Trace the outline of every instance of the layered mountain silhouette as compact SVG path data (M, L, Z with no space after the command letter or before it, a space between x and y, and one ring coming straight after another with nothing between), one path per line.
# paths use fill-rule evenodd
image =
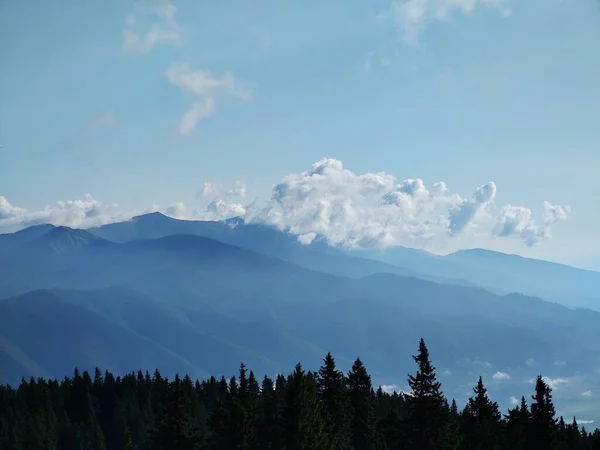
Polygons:
M600 389L600 382L591 375L600 368L600 312L566 307L594 303L600 282L592 289L600 273L485 251L466 251L443 257L409 249L394 249L384 253L351 252L330 247L320 240L310 246L300 244L294 236L263 224L246 224L240 220L220 222L179 221L156 213L86 231L43 224L0 237L0 383L17 384L23 376L64 377L76 367L92 369L97 365L117 373L158 368L166 374L187 373L195 377L234 373L241 360L260 372L274 374L300 361L316 361L330 350L344 366L360 353L379 383L402 386L411 367L408 356L419 338L426 336L449 396L467 396L476 375L484 374L502 399L529 391L528 380L539 373L565 381L557 394L569 408L589 408L589 418L600 418L600 411L582 402L581 392ZM561 304L540 294L561 283L566 300Z

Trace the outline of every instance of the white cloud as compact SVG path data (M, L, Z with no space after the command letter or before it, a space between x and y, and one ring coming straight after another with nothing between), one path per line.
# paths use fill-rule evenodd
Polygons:
M390 385L382 385L380 386L383 392L391 395L395 392L399 394L406 395L412 395L412 393L403 389L399 386L394 384Z
M380 386L383 392L387 393L388 394L392 394L395 392L401 392L401 390L399 386L394 384L395 385L382 385Z
M184 203L182 202L176 202L167 207L166 212L165 210L166 215L176 218L185 218L186 211L186 207Z
M77 228L82 228L95 226L118 221L127 220L132 215L125 212L116 204L110 204L102 203L86 193L81 200L58 201L39 210L31 211L11 205L5 197L0 196L0 231L5 232L15 231L28 226L45 223L50 223L56 225L64 225Z
M593 420L577 420L577 423L580 425L589 425L595 423L595 421Z
M566 366L567 363L564 361L556 361L552 364L555 366L562 367Z
M526 207L507 205L503 207L497 219L497 223L493 232L497 236L502 237L519 236L529 246L533 246L550 237L550 228L555 222L566 220L570 211L569 206L561 206L553 205L546 201L544 204L544 214L543 223L538 225L533 217L532 210Z
M453 373L449 370L448 369L444 370L443 374L447 376L451 376L452 374Z
M489 182L477 188L471 200L464 200L453 208L450 213L449 230L451 234L458 234L465 230L469 225L473 223L477 216L485 212L485 208L493 201L496 195L497 188L494 182Z
M246 208L241 203L233 202L227 202L221 199L216 199L210 203L205 210L197 210L195 215L198 219L214 221L229 219L235 217L244 216L246 213Z
M179 125L179 131L181 135L186 135L193 131L198 123L202 120L209 117L213 114L215 107L215 99L212 97L207 97L200 101L195 101L190 109L181 117Z
M542 376L543 381L552 389L555 390L561 386L569 383L569 380L565 378L552 378L544 376L543 378ZM535 383L536 379L530 379L529 382L531 383Z
M508 398L511 405L515 406L519 404L520 402L520 401L517 397L513 396L512 396Z
M273 189L271 203L260 218L293 234L303 236L312 233L322 236L332 244L349 247L380 248L401 245L419 247L434 246L447 240L449 236L482 235L489 237L493 235L494 224L498 219L494 218L496 187L495 183L489 182L477 188L470 199L465 199L455 193L450 193L446 184L438 181L429 189L421 179L408 179L398 182L393 175L382 172L357 174L345 168L340 160L324 159L313 164L310 170L285 176Z
M315 232L312 232L301 235L298 236L298 240L301 244L305 245L309 245L315 240L317 236Z
M123 50L130 52L148 53L153 50L158 44L167 43L177 43L181 37L181 30L175 18L177 9L174 5L167 1L159 1L153 4L143 3L140 2L136 4L134 12L127 16L122 33L123 37Z
M217 191L217 185L215 182L209 181L205 181L203 184L202 188L196 194L197 198L207 197L208 196L216 193Z
M497 381L506 381L510 379L511 378L509 374L504 372L496 371L492 376L493 379Z
M525 364L530 367L534 365L535 364L535 360L532 358L530 358L525 361Z
M219 92L245 100L251 100L253 95L252 90L243 83L238 80L230 73L226 73L221 76L216 76L204 70L192 70L186 62L174 62L166 69L166 75L170 83L178 87L184 91L195 95L198 99L186 113L180 118L179 130L182 135L188 134L195 128L199 121L211 116L214 112L216 104L215 95Z
M205 220L220 220L243 215L245 221L258 221L276 226L297 236L302 243L309 244L319 236L331 244L348 247L379 248L402 245L417 247L440 248L448 242L460 239L456 245L460 245L470 238L493 235L496 185L490 182L476 189L470 200L463 199L459 194L451 193L445 183L439 182L428 187L422 179L414 178L398 182L395 177L384 172L357 174L345 168L340 160L324 159L313 164L310 170L285 176L273 189L270 200L262 204L255 200L244 203L247 193L246 186L241 181L232 186L223 186L211 181L206 181L197 194L197 198L207 202L187 213L184 204L174 204L163 210L170 215ZM83 200L56 203L38 211L30 211L11 205L6 198L0 196L0 230L5 231L43 222L79 226L89 226L130 218L132 213L112 204L104 204L87 195ZM560 217L560 210L548 208L550 217ZM477 364L490 364L478 360ZM527 360L527 366L535 362Z
M492 364L491 363L487 361L476 360L472 362L474 363L474 364L482 366L487 368L491 368L492 366Z
M581 393L582 396L587 398L591 398L592 396L592 392L591 390L587 390L587 391Z
M238 181L233 188L229 189L227 193L228 197L238 197L245 198L247 193L247 189L245 184L241 182Z
M419 44L420 37L430 22L441 22L451 20L455 14L470 15L478 6L491 6L497 9L505 16L510 15L509 0L400 0L392 2L388 11L381 15L392 23L401 42L406 45L415 46Z

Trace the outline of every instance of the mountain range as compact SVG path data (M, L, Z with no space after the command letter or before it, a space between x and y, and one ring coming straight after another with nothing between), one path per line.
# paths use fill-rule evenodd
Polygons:
M600 397L600 273L483 250L468 250L441 257L413 249L396 248L381 252L351 251L329 247L322 239L305 246L288 233L263 224L248 224L238 219L221 222L182 221L155 213L89 230L40 225L0 236L0 383L17 384L23 376L63 377L75 367L93 369L96 365L116 373L158 368L166 374L187 373L194 377L234 373L241 360L259 372L275 374L300 361L314 361L316 367L325 353L332 351L343 368L360 355L378 383L390 389L403 389L412 368L407 360L420 336L426 339L448 396L463 400L480 374L489 380L490 390L507 404L530 390L530 379L542 372L554 385L557 402L567 415L576 412L579 419L600 420L600 408L594 398Z

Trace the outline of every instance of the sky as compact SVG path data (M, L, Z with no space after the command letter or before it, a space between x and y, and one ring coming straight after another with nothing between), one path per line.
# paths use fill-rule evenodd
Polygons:
M188 219L216 220L239 215L284 227L308 244L318 234L334 245L353 247L412 246L443 254L463 248L481 247L600 270L600 100L600 3L596 0L434 0L293 2L189 1L62 0L60 9L50 2L7 1L0 3L0 230L9 233L36 223L48 222L76 227L96 226L153 210Z

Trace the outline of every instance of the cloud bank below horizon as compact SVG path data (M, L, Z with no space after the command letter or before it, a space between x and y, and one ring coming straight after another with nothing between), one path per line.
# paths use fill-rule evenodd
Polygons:
M352 248L383 248L399 246L425 247L432 242L441 242L461 237L515 238L532 247L551 237L551 228L556 222L567 220L571 208L544 202L544 214L539 220L527 206L495 205L497 186L492 180L476 188L470 198L463 198L458 194L449 192L446 182L437 182L428 187L420 178L399 181L392 175L384 172L357 174L345 168L341 160L326 158L313 164L310 170L287 175L273 187L270 199L262 203L257 200L246 201L246 186L240 182L224 190L214 183L207 180L196 195L206 206L189 209L183 202L176 202L164 208L154 206L144 210L128 211L116 204L100 202L87 193L81 200L60 201L35 211L12 205L5 197L0 196L0 232L10 232L36 224L47 223L85 228L126 220L137 214L154 211L161 211L175 218L202 220L221 220L241 216L247 222L259 222L268 224L296 235L301 243L309 244L319 235L331 245Z

